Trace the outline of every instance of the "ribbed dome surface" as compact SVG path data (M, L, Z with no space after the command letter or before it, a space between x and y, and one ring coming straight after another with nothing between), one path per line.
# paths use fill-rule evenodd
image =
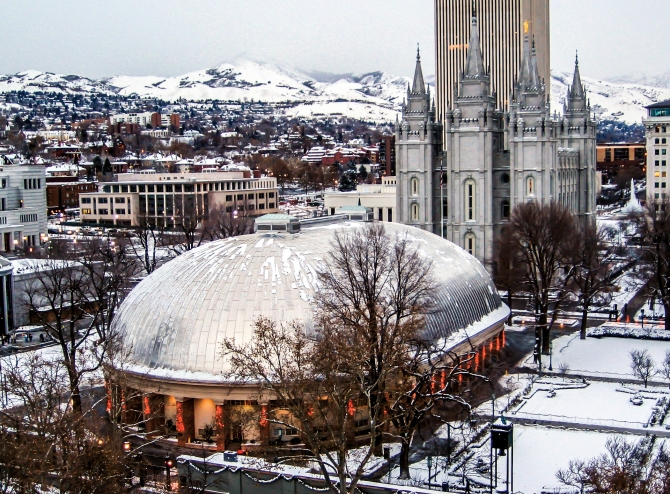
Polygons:
M313 303L318 267L327 257L335 231L339 229L363 228L363 223L336 223L321 226L305 227L299 235L259 233L213 242L176 258L146 278L130 293L117 314L114 324L129 352L131 366L144 368L150 375L179 378L184 373L216 375L226 370L225 362L219 355L223 340L233 338L239 343L250 341L254 321L260 314L278 321L303 320L308 327L312 326ZM457 331L480 321L503 305L487 272L477 260L452 243L428 232L399 224L387 223L385 227L388 235L406 234L423 255L433 260L433 275L439 287L436 294L438 310L429 317L426 330L432 338L445 338Z

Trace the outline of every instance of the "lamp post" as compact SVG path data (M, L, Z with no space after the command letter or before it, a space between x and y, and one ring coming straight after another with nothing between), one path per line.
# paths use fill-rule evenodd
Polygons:
M550 360L549 371L553 371L553 340L552 342L550 338L549 348L550 346Z
M173 461L167 454L165 458L166 476L166 490L169 491L171 490L171 481L170 477L171 469L173 465Z
M643 309L640 310L641 316L641 320L642 328L644 328L644 326L645 310Z
M428 488L430 488L430 484L432 475L431 474L433 462L433 460L432 456L428 456L427 460L427 464L429 473L428 482Z

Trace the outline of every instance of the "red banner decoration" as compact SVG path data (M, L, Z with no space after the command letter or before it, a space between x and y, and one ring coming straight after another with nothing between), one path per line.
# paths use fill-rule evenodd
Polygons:
M176 429L179 434L183 434L185 431L183 416L183 402L178 401L176 404L176 412L177 410L176 419Z
M349 400L348 404L347 409L348 414L353 417L355 414L356 409L352 400Z
M143 412L145 417L147 417L151 415L150 402L150 400L148 396L144 396L143 399Z
M261 427L265 427L269 424L267 417L268 409L267 405L262 405L261 408L260 425Z

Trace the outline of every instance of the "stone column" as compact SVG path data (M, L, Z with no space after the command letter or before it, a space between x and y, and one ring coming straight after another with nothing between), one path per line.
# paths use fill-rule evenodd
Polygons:
M177 398L177 414L176 421L178 445L183 446L187 443L191 442L195 437L194 406L194 400L189 398Z
M152 394L143 397L143 412L146 428L147 438L150 439L160 435L164 434L165 430L164 396Z
M217 451L225 451L229 435L230 426L229 421L228 410L224 402L216 405L215 417L216 429L216 437Z

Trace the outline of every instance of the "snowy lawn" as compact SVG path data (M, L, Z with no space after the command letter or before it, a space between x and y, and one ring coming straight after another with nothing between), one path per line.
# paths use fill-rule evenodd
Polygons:
M652 409L660 397L667 396L664 390L655 389L645 392L638 386L623 387L618 383L589 382L587 387L572 389L561 388L562 379L556 378L543 380L535 384L533 394L519 407L510 416L513 421L515 415L519 416L584 424L640 427L647 423L652 414ZM630 400L637 392L643 399L642 405L633 405ZM554 389L555 397L548 390Z
M616 338L611 337L599 339L595 338L579 339L579 333L558 338L553 343L554 354L553 359L554 369L558 369L562 363L567 363L569 367L569 372L587 375L601 375L618 378L634 378L630 365L630 351L634 349L647 349L659 367L663 359L666 351L670 349L670 342ZM659 374L652 379L663 383L663 378Z
M588 460L605 452L605 444L610 435L602 433L586 431L579 431L531 426L521 426L517 425L514 429L514 492L522 492L526 494L539 494L543 487L558 487L562 485L554 476L559 469L567 468L571 460ZM498 464L499 485L505 481L504 475L506 458L501 457Z

